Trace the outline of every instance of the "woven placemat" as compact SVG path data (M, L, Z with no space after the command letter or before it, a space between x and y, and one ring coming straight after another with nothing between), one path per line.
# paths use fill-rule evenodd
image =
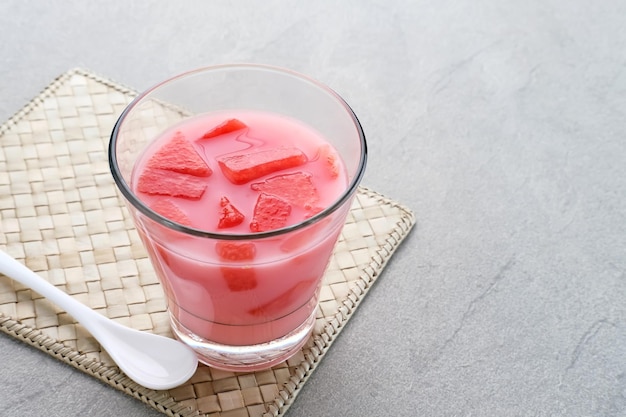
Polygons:
M0 128L0 247L53 284L88 306L125 325L141 330L171 336L162 290L111 177L107 157L109 135L118 116L135 95L135 91L81 69L75 69L58 77L39 95ZM26 342L171 416L269 417L283 415L370 288L396 249L414 225L414 214L402 205L365 188L360 188L325 276L315 331L303 349L291 359L266 371L243 373L224 372L201 365L191 380L176 389L158 392L138 385L124 375L100 346L72 317L37 294L0 274L0 331Z

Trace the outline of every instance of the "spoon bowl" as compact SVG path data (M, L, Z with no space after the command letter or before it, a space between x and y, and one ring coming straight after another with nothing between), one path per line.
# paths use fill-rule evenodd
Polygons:
M45 280L3 251L0 251L0 272L43 296L62 308L79 322L100 344L123 372L134 381L147 388L158 390L171 389L184 383L195 373L198 363L197 357L191 348L177 340L162 336L129 328L109 319L77 301Z

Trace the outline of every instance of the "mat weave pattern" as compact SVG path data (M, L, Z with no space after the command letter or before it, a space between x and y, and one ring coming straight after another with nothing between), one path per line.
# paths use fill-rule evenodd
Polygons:
M162 290L110 174L107 157L109 135L117 117L137 93L83 69L74 69L58 77L39 95L0 128L0 248L76 299L104 315L130 327L171 337ZM283 415L392 256L395 250L412 228L415 221L413 213L402 205L365 188L360 188L325 276L314 334L300 352L289 360L266 371L239 373L220 371L201 365L189 382L173 390L155 391L138 385L124 375L100 346L72 317L37 294L0 274L0 331L28 343L171 416L269 417Z

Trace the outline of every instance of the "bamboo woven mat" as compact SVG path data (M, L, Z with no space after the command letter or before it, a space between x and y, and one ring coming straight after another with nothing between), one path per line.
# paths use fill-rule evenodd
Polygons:
M162 291L109 172L107 153L109 135L118 116L135 95L134 91L84 70L76 69L62 75L0 128L0 247L59 288L100 313L130 327L171 337ZM415 220L412 212L400 204L366 188L360 188L325 276L314 334L299 353L291 359L266 371L239 373L220 371L201 365L191 380L178 388L166 391L154 391L138 385L124 375L100 346L72 317L37 294L0 274L0 331L26 342L171 416L270 417L284 414L411 228Z

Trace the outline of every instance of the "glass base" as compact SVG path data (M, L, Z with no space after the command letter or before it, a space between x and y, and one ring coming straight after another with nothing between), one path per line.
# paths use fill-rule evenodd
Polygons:
M300 350L307 340L311 333L315 324L317 309L314 309L310 316L299 326L291 332L281 338L265 343L245 346L227 345L212 342L193 333L185 327L170 314L171 327L175 336L184 343L191 347L196 353L200 362L212 367L223 370L241 372L261 370L269 368L288 359Z

